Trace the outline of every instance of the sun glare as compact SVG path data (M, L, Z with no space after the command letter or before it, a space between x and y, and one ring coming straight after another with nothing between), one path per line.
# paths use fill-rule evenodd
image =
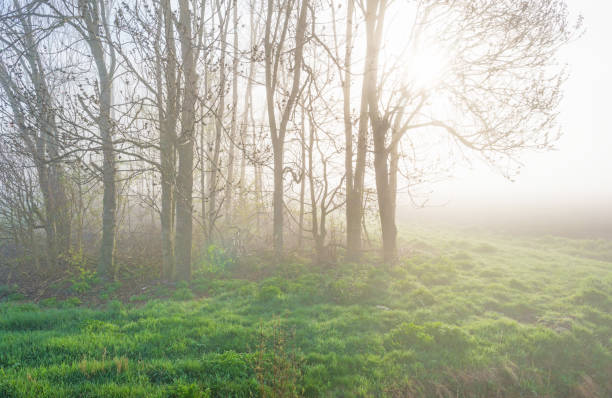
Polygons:
M417 32L417 28L406 23L414 20L417 12L415 4L402 3L394 5L394 11L386 33L383 64L392 65L400 69L401 83L407 86L413 91L431 90L440 84L448 71L449 63L448 49L444 48L440 42L436 39L436 35L428 29Z
M448 58L444 56L443 52L436 49L426 49L414 51L410 53L408 61L405 67L404 78L406 83L412 88L417 91L433 89L443 81L446 72L448 68Z

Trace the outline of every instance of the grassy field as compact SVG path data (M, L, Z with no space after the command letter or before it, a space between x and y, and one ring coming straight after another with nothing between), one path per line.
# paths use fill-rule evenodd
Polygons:
M316 267L298 259L274 267L266 260L231 263L222 256L196 273L193 283L176 286L152 286L124 301L112 300L119 284L97 285L86 277L73 281L74 298L46 298L35 304L23 299L12 285L0 287L0 397L291 397L612 397L612 241L538 237L487 236L484 232L452 230L415 229L402 232L401 245L405 260L393 268L375 264ZM89 302L81 296L89 289L95 290L97 301Z

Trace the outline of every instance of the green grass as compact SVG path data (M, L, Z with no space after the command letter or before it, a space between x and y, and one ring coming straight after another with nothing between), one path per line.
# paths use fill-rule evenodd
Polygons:
M0 305L0 397L249 397L254 396L379 397L612 397L612 242L601 240L576 240L553 237L525 238L460 231L404 230L400 241L407 258L394 268L375 264L363 265L347 264L319 269L297 261L273 267L267 263L230 264L220 272L203 272L190 284L171 289L164 287L131 297L125 304L114 300L96 309L79 306L78 300L45 300L38 304L11 300L12 287ZM113 299L112 288L104 296Z

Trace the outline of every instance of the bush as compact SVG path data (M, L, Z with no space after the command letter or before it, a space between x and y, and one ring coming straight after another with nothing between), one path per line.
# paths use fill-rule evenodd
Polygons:
M167 393L167 397L172 398L208 398L211 396L210 389L202 390L196 383L186 384L180 382L177 384L173 385L168 388Z
M265 285L260 288L259 295L259 299L263 301L268 301L281 299L283 295L282 291L278 286L274 285Z
M209 245L200 261L199 265L194 273L197 277L203 274L221 274L227 271L235 262L233 258L221 247L214 245Z
M69 297L61 303L61 307L64 308L72 308L80 306L82 303L82 301L77 297Z
M173 293L172 298L176 300L189 300L194 298L195 296L193 292L187 287L180 287Z
M58 302L56 297L50 297L52 298L48 298L40 300L39 305L46 308L55 307L58 305Z
M86 259L82 251L75 251L71 250L69 254L65 257L71 276L70 283L71 281L71 291L78 293L84 293L90 290L93 285L99 283L99 279L96 274L96 272L87 268Z
M17 292L18 286L14 284L12 285L0 285L0 298L11 295Z

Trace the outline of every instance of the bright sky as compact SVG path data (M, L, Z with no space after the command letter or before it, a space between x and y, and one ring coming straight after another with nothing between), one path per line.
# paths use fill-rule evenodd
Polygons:
M584 35L564 49L561 55L563 61L568 64L570 76L564 88L565 93L561 109L560 120L563 134L554 152L525 154L521 159L524 165L516 181L512 183L482 163L474 163L471 170L465 169L458 172L458 176L451 181L440 183L433 187L432 202L438 204L447 202L450 206L477 201L504 203L529 203L555 200L558 204L608 201L612 218L612 46L612 24L609 17L612 13L612 3L599 0L567 0L572 16L583 14L586 31Z

